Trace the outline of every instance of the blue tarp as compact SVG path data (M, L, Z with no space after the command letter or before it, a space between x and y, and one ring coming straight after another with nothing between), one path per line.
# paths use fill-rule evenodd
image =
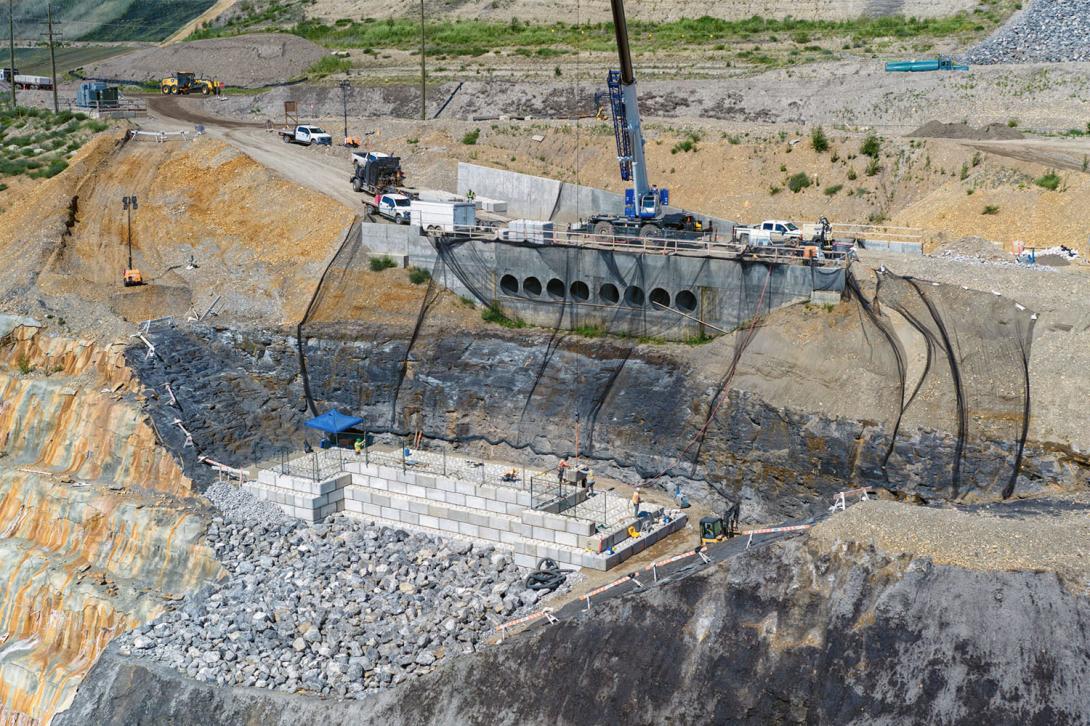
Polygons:
M306 426L330 433L339 433L363 423L364 419L357 417L345 415L335 409L327 412L304 423Z

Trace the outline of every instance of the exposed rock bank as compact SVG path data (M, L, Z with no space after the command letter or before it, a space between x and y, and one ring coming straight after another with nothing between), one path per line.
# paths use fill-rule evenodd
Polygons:
M214 724L257 722L272 724L434 724L733 723L952 724L1084 724L1090 716L1090 599L1073 593L1051 572L980 572L885 555L856 545L820 549L801 540L751 552L668 586L603 604L592 612L456 661L402 688L359 703L267 695L250 689L214 688L140 661L109 654L99 662L60 725L94 722L161 723L173 720Z

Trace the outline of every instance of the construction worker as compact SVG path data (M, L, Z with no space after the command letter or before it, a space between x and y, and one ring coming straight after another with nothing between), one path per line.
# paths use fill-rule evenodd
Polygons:
M638 487L633 493L631 500L634 510L634 515L638 520L640 509L641 499Z
M363 437L357 437L354 443L354 447L355 455L359 457L364 447L365 443Z
M566 458L562 458L559 462L557 466L558 474L558 484L561 485L564 483L566 472L569 467L568 462Z
M593 495L594 493L595 479L593 470L588 470L586 478L586 486L588 491L588 495Z

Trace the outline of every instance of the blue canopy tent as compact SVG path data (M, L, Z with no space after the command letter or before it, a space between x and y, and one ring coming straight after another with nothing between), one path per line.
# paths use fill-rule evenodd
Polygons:
M364 422L363 418L343 414L334 409L305 422L306 426L329 434L328 440L338 441L338 435L350 430Z

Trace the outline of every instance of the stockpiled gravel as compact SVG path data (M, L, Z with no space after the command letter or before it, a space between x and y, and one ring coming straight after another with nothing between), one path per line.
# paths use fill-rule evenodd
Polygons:
M1090 0L1034 0L1020 18L1016 18L969 52L965 60L973 64L1085 61L1090 60Z
M154 659L197 679L212 683L357 698L429 671L444 658L477 650L496 624L529 611L539 600L538 592L524 589L525 572L514 565L506 552L383 527L338 515L310 527L231 485L216 483L205 494L223 513L210 524L206 538L227 572L227 577L176 609L122 637L121 652Z

